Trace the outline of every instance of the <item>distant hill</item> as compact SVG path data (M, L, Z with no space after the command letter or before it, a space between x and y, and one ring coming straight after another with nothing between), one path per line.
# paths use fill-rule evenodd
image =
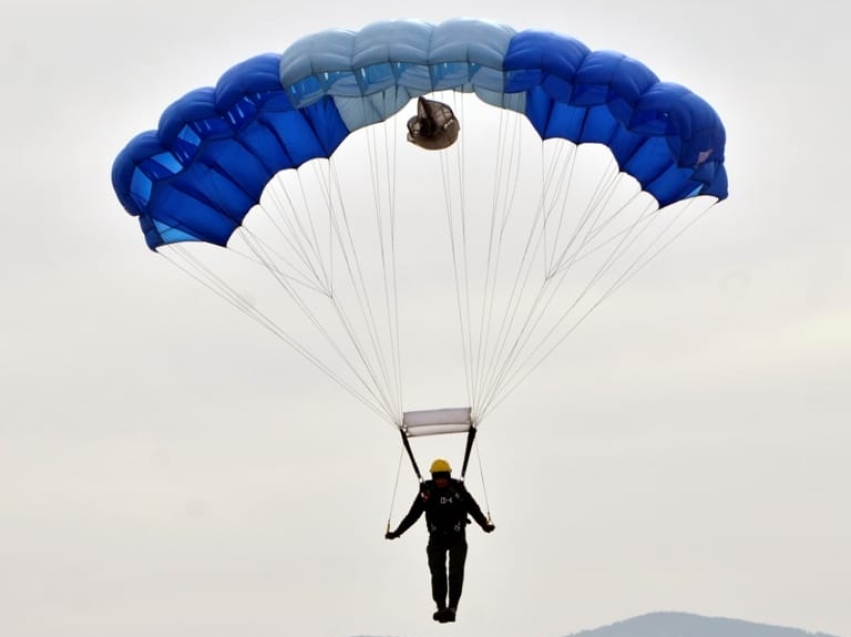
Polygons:
M833 637L822 633L813 633L798 629L774 626L733 619L706 617L687 613L671 612L657 612L624 620L608 626L576 633L568 637Z

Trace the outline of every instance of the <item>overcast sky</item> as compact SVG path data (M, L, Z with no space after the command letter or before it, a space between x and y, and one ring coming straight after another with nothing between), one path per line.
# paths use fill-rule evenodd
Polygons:
M846 248L851 231L843 174L849 145L846 22L836 3L678 2L673 0L422 4L386 2L293 5L255 0L203 4L177 0L136 3L85 1L4 4L0 12L0 63L3 76L0 277L0 633L16 637L267 636L329 637L450 634L471 637L554 637L659 609L747 619L851 637L851 461L851 259ZM112 190L109 173L116 155L134 134L154 127L163 108L192 88L213 84L228 67L258 53L283 50L298 37L332 27L357 29L380 18L416 17L436 22L463 14L573 35L595 49L615 49L643 61L663 79L684 83L715 106L727 127L730 197L606 305L488 420L479 439L489 502L497 530L487 537L472 527L465 591L457 625L437 627L432 621L423 524L392 544L383 539L399 456L398 434L288 349L147 249L137 223L123 211ZM414 479L403 474L392 515L397 522L414 495ZM472 493L484 500L480 482L470 479Z

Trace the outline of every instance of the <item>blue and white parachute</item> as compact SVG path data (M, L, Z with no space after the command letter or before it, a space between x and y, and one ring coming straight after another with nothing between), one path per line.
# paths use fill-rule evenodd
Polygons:
M613 51L593 51L572 37L469 19L454 19L436 25L412 20L377 22L358 31L333 30L305 37L280 54L260 55L230 68L214 87L194 90L165 109L157 129L135 137L116 158L111 179L125 210L139 219L148 247L168 256L303 354L368 406L402 428L406 408L468 405L475 424L521 382L594 309L714 203L727 197L724 127L711 105L681 85L663 82L642 63ZM420 95L450 103L461 125L459 143L430 154L404 142L403 124ZM228 277L250 265L256 266L280 292L267 306ZM458 371L463 377L432 388L433 375L411 371L427 362ZM206 245L225 246L239 255L233 267ZM452 348L460 352L456 366L445 359ZM436 281L444 269L451 276L445 284ZM443 331L448 319L455 321L454 331Z

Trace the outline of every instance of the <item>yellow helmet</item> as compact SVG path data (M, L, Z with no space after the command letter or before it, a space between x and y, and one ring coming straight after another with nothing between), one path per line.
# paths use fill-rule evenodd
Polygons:
M434 474L437 473L451 473L452 470L450 464L446 460L438 458L433 461L430 468L430 473Z

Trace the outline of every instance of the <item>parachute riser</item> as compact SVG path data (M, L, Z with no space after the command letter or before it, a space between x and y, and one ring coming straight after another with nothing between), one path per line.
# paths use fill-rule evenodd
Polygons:
M464 481L466 474L477 431L476 425L471 425L467 433L460 479ZM419 481L423 483L423 478L411 446L408 433L405 428L400 428L400 432L404 448L410 460L413 469Z
M472 424L467 434L465 449L461 473L461 480L464 480L468 466L471 453L476 436L477 428L475 424Z
M401 426L399 430L402 438L404 448L407 453L412 465L412 467L416 475L419 482L422 483L423 479L411 447L408 435L407 429Z

